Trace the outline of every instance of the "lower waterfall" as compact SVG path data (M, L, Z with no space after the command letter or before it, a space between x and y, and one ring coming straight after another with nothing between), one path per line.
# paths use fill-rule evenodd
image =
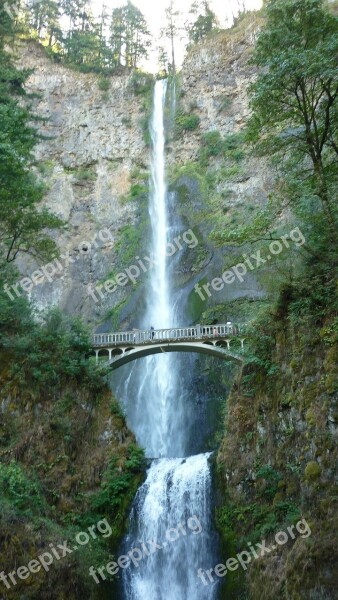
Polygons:
M141 547L143 558L132 568L123 572L125 595L131 600L155 599L160 600L211 600L215 598L213 586L204 587L197 577L197 566L202 565L213 555L213 539L210 533L211 526L210 503L210 473L208 463L209 454L202 454L183 459L162 459L154 461L145 483L140 488L135 500L130 519L130 531L125 541L126 548Z

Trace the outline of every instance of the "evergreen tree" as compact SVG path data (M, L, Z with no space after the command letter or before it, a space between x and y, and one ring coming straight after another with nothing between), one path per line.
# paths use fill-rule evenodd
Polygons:
M161 69L165 72L167 72L169 63L169 58L166 50L163 46L159 46L157 49L158 53L158 62L160 66Z
M113 66L118 67L122 65L123 52L124 42L125 20L125 8L120 7L113 10L112 14L112 18L110 28L111 35L109 41L112 54Z
M141 11L129 0L126 5L122 7L114 9L112 15L110 44L113 55L115 66L125 66L129 68L137 68L139 64L140 59L148 57L148 48L150 45L150 34L148 30L147 23Z
M196 0L191 7L190 12L194 17L195 19L192 24L188 25L187 28L188 35L191 42L196 43L208 36L211 32L217 25L217 19L215 14L210 8L208 0L204 0L200 1Z
M61 221L45 209L41 210L39 204L43 196L44 189L37 181L30 168L33 159L32 152L34 147L38 140L37 130L31 124L34 120L34 116L30 113L28 102L29 98L25 92L24 84L30 72L22 70L17 70L13 64L11 58L5 50L5 45L14 36L13 21L7 14L2 0L0 6L1 22L7 25L0 29L0 266L3 270L5 265L14 261L19 252L26 252L46 258L56 251L56 245L45 232L47 228L53 228L61 226Z
M59 4L56 0L41 0L39 1L33 0L27 5L28 17L28 23L36 32L39 38L44 38L48 40L48 46L52 46L57 41L62 41L62 34L59 20L61 15L60 11Z
M64 13L69 19L69 29L63 43L66 53L66 62L76 66L83 70L99 69L100 42L99 27L95 25L88 0L64 0L63 7Z
M108 45L106 37L108 33L109 21L109 15L107 7L103 4L98 26L98 53L96 62L99 68L104 69L112 67L112 52Z
M181 28L178 23L178 19L180 16L180 12L174 8L174 0L170 0L170 4L166 10L166 25L161 31L161 36L166 38L169 40L171 49L171 63L170 67L174 77L176 73L176 67L175 46L176 38L180 36Z

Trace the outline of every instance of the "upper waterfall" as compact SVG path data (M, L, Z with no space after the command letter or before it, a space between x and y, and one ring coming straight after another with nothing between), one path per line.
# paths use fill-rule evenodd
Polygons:
M167 219L166 197L167 191L165 169L165 143L164 114L167 86L167 80L160 80L155 83L153 117L151 123L152 154L151 173L151 193L149 209L151 222L152 239L151 243L153 256L156 260L155 265L151 272L151 292L148 296L148 319L154 327L169 327L173 325L169 301L167 273L167 266L166 247L168 226Z

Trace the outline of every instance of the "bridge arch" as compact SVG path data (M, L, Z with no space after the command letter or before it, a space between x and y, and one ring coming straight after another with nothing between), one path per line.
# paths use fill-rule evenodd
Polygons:
M160 353L175 352L192 352L204 354L240 363L242 362L241 351L244 345L246 328L244 324L234 325L229 322L224 325L215 325L203 326L199 325L158 330L136 330L125 332L95 334L93 340L93 348L97 360L107 357L107 363L114 369L137 359Z
M215 346L212 344L200 344L178 343L174 345L155 344L150 346L140 347L129 349L129 352L126 351L118 356L112 356L108 363L112 370L114 370L128 363L141 358L162 353L175 352L192 352L211 356L241 364L243 360L241 356L219 347Z

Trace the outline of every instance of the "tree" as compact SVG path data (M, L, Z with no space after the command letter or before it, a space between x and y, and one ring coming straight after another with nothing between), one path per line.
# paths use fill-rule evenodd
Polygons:
M124 8L120 7L113 10L112 14L112 18L110 26L110 31L111 33L109 41L112 52L113 59L113 63L115 67L122 65L123 50L124 40L125 18Z
M114 9L112 13L110 44L113 56L114 66L125 66L129 68L137 68L141 58L146 58L148 54L148 48L150 45L150 34L148 30L147 23L142 13L132 2L129 1L125 6Z
M338 44L338 19L323 8L322 0L271 0L266 6L267 22L257 41L253 62L261 69L258 79L251 87L251 106L253 113L250 125L252 140L260 142L264 152L286 156L288 160L297 158L297 175L303 184L303 193L298 190L298 196L317 197L320 201L332 234L335 230L337 218L337 196L336 192L338 149L337 129L338 125L338 75L337 66Z
M61 15L59 5L59 3L54 0L41 0L38 2L32 0L28 6L29 25L37 32L39 38L43 37L48 39L48 46L53 46L53 41L62 40L62 34L59 20Z
M103 4L99 20L98 29L98 54L96 62L99 67L103 70L112 66L112 52L110 47L108 46L106 37L108 32L109 16L107 7Z
M177 22L180 12L174 9L174 0L171 0L170 4L166 10L166 25L161 31L161 36L166 38L170 40L171 54L171 69L174 77L176 73L175 43L175 39L180 35L181 28Z
M147 49L150 44L150 34L148 30L147 23L141 11L129 0L125 9L125 64L130 68L137 68L140 58L146 58L148 54Z
M217 25L217 19L215 14L210 8L208 0L204 0L200 1L196 0L191 6L190 13L194 16L195 20L192 24L187 25L187 30L189 38L191 42L196 43L208 36L211 32Z
M11 58L4 49L5 45L14 34L13 23L9 18L6 31L0 30L0 267L4 268L7 264L14 261L19 252L28 252L48 259L56 250L56 245L46 233L46 229L61 227L61 221L45 209L41 210L39 204L44 192L43 186L38 183L31 169L33 158L32 151L39 138L36 130L33 125L35 118L30 111L28 105L28 97L25 91L24 84L30 71L17 70L12 63Z
M169 60L168 55L166 50L163 46L159 46L157 47L158 55L158 62L161 69L165 72L167 72L168 68Z

